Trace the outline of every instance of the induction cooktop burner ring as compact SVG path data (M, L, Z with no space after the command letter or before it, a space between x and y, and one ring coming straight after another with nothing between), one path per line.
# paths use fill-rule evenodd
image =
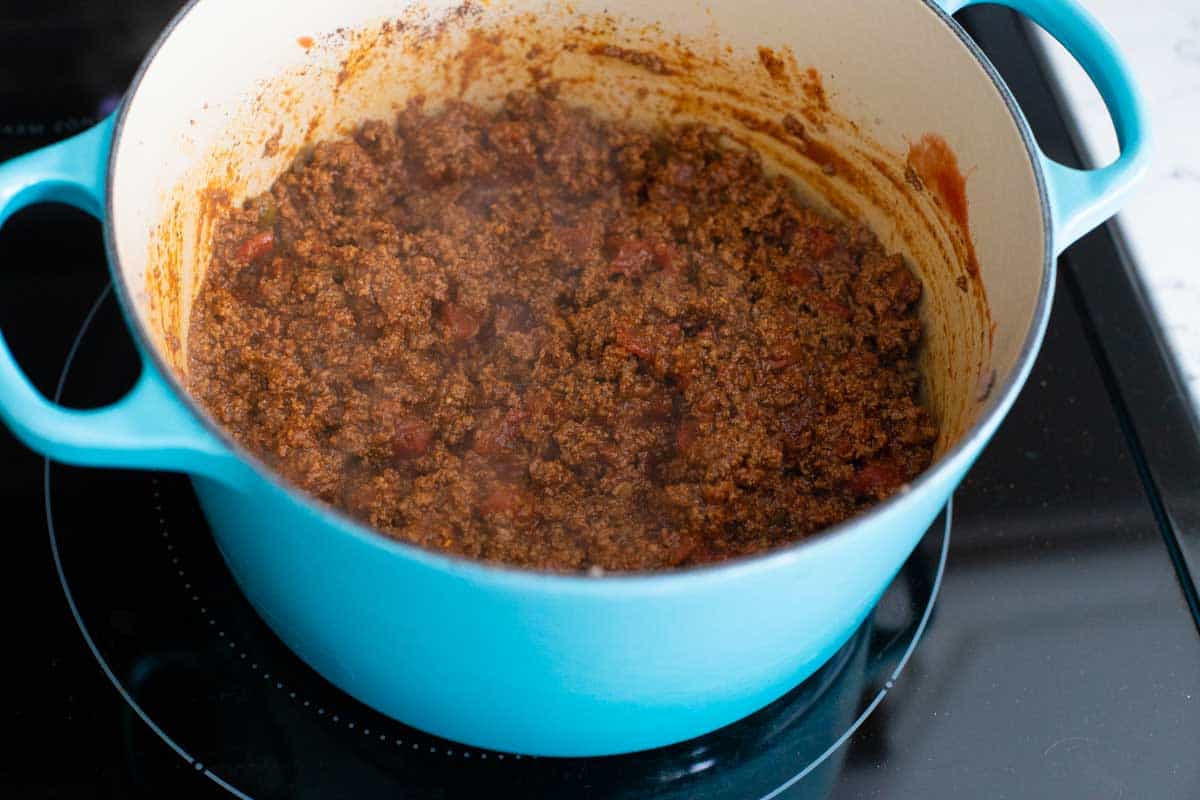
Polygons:
M289 699L319 717L365 736L372 736L372 728L305 696L281 680L263 665L251 659L248 651L230 636L212 613L187 578L180 556L174 554L174 546L170 541L170 531L162 505L159 479L152 475L151 480L154 505L161 531L161 536L169 562L181 582L184 595L196 609L208 627L217 627L216 636L223 641L226 648L235 652L239 661L246 662L251 673L278 691L286 693ZM514 760L537 759L538 756L509 752L485 750L458 743L455 747L440 747L411 742L401 737L393 737L393 746L420 749L450 757L489 759L489 757L502 761L510 758ZM376 730L379 741L387 741L389 734Z
M203 602L201 593L188 579L186 567L171 540L158 477L151 475L152 499L167 562L192 607L198 610L207 628L218 627L217 636L225 647L236 651L240 662L249 667L247 675L257 685L261 681L286 694L290 700L327 724L332 723L369 739L374 739L372 728L350 719L304 697L287 682L249 658L245 648L228 636ZM69 610L87 646L106 677L127 705L159 739L196 771L234 796L254 800L251 796L219 776L172 738L146 711L112 669L80 613L63 565L52 505L51 465L48 459L44 461L43 485L47 526L54 565ZM773 800L810 774L843 746L885 699L910 659L930 620L940 589L948 554L953 516L952 497L945 508L942 541L927 601L905 650L876 694L849 726L804 768L762 796L759 800ZM111 282L99 295L87 313L65 359L54 394L55 402L60 400L78 350L99 311L112 292ZM428 746L428 751L453 758L506 760L537 759L519 754L487 751L447 742L450 747ZM425 750L421 744L396 737L394 746ZM389 734L376 729L381 741L387 742ZM854 642L862 634L860 629L849 641Z
M43 486L45 511L52 556L57 576L70 612L87 646L103 673L124 701L145 724L173 751L196 770L235 796L247 800L253 799L225 781L207 768L176 742L145 712L114 673L100 651L79 612L65 575L59 550L51 504L50 459L43 459ZM102 305L112 292L112 286L109 282L89 309L82 323L80 330L69 349L53 395L53 400L59 403L73 361L85 334Z
M805 768L770 792L758 800L773 800L808 775L847 742L887 696L921 640L931 617L939 592L947 561L953 517L953 494L945 507L944 533L937 567L929 599L909 645L883 686L864 710L845 732Z

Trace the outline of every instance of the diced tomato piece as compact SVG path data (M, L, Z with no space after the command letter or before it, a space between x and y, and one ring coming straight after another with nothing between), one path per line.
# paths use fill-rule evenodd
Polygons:
M453 338L458 341L463 342L474 338L482 327L483 320L480 316L457 304L450 302L443 306L440 316L441 322L448 330Z
M267 230L249 236L239 244L234 254L236 259L244 263L251 263L260 259L274 251L275 239L273 231Z
M845 304L829 298L822 298L817 301L818 307L831 315L848 322L852 320L853 316L852 311Z
M433 438L433 431L427 423L419 419L403 419L396 426L392 441L393 451L397 458L406 459L417 458L427 453Z
M851 482L850 488L860 496L881 498L889 494L904 482L905 477L900 465L890 458L880 458L865 463L857 472Z
M655 351L654 346L648 337L641 333L619 326L615 331L616 344L638 358L647 359L653 358Z
M532 513L533 500L529 493L512 484L496 484L480 503L479 512L484 515L499 514L505 514L517 516L526 516Z
M607 241L608 250L616 252L610 262L610 273L624 275L630 277L638 277L646 272L653 266L670 275L676 276L681 275L686 271L687 265L686 259L673 243L656 237L623 239L616 236L610 236Z
M818 279L818 274L811 267L801 266L791 270L785 275L785 279L788 284L801 288L805 288L814 284Z
M610 274L620 274L630 277L637 277L646 271L654 256L653 250L649 243L642 239L627 239L616 248L616 253L610 261Z

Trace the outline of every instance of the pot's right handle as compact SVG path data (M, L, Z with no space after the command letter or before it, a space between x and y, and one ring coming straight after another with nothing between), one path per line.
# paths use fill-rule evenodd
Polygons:
M1056 255L1111 216L1124 204L1130 191L1147 170L1151 147L1145 107L1125 62L1111 37L1092 16L1073 0L935 0L948 15L965 7L986 2L1004 5L1027 16L1060 42L1080 64L1098 89L1112 118L1121 152L1117 160L1108 166L1092 170L1079 170L1064 166L1040 153L1040 158L1047 185L1053 225L1053 244Z

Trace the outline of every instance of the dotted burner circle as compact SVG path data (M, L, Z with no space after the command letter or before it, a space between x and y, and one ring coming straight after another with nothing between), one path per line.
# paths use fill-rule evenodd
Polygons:
M438 740L416 731L408 733L407 738L383 728L396 728L395 721L377 716L374 721L363 721L361 714L375 714L321 679L319 686L313 686L312 674L285 682L280 674L271 672L269 663L280 658L280 653L261 655L265 639L274 639L274 635L264 628L256 632L259 638L252 643L236 639L222 626L222 617L246 614L246 609L229 608L228 598L224 598L223 608L210 608L191 580L172 538L164 505L163 484L170 477L154 474L148 476L153 508L158 517L161 538L169 567L179 579L181 590L205 625L214 629L219 642L251 673L250 677L264 680L267 687L286 696L287 700L345 730L363 737L377 737L378 741L393 746L442 756L481 760L536 759L536 756L475 749ZM296 674L296 663L281 667ZM335 711L347 705L353 706L348 711Z
M214 543L187 478L176 475L74 469L46 463L45 494L51 549L67 602L96 661L127 704L130 724L122 725L132 781L154 792L201 791L185 781L199 781L217 795L259 798L353 796L357 798L488 795L659 798L824 796L853 747L845 746L892 690L930 619L949 546L950 508L935 522L884 597L879 610L823 668L789 694L745 720L690 742L627 756L587 759L542 758L470 748L428 735L383 716L333 687L288 650L259 618L237 588ZM136 375L137 363L114 300L107 288L89 313L64 365L55 399L86 406L98 375ZM176 767L147 755L161 750Z

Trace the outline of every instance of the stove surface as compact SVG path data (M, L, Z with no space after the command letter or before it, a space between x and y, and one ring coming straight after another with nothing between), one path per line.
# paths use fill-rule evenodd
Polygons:
M279 644L240 597L208 536L188 483L181 476L82 470L47 464L0 430L1 494L8 515L10 579L0 582L0 601L8 608L6 721L11 743L0 757L0 794L45 797L454 797L506 790L515 796L660 797L1182 798L1200 795L1200 640L1194 576L1200 575L1200 452L1196 424L1116 231L1110 226L1083 239L1062 258L1051 326L1037 365L1016 406L955 497L952 510L931 528L874 617L819 674L767 709L718 733L676 747L613 759L534 759L462 748L384 719L324 682ZM137 374L131 345L108 286L98 223L76 212L47 205L20 213L0 233L0 328L40 389L80 408L116 399ZM85 15L73 4L42 4L40 18L0 25L0 159L79 130L110 109L176 4L143 2L99 6ZM1004 73L1048 152L1066 163L1078 160L1072 133L1023 26L1008 12L983 8L960 17Z

